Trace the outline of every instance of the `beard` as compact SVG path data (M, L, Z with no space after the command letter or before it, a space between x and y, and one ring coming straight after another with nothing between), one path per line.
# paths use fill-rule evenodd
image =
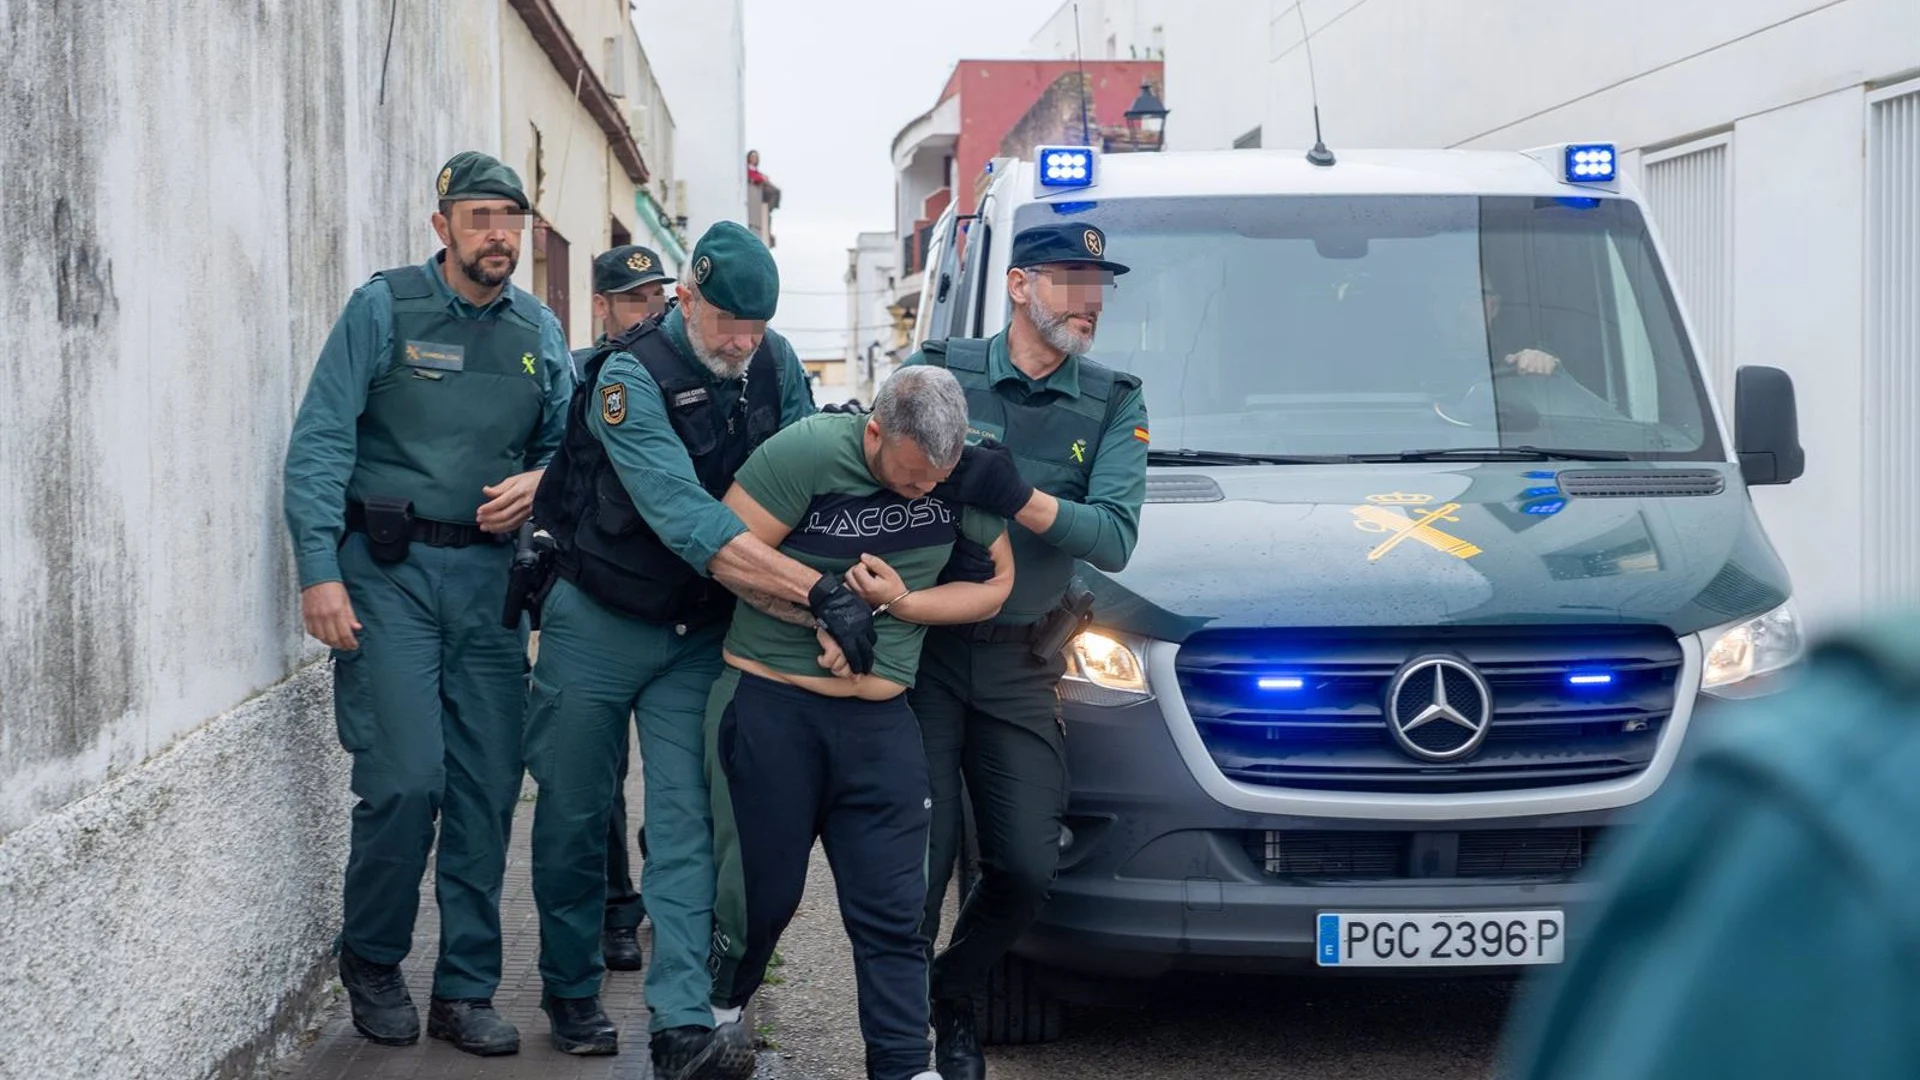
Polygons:
M708 349L696 333L689 327L688 341L698 361L717 377L723 380L737 379L744 373L751 359L751 353L736 359L727 351L716 351Z
M1066 324L1074 313L1052 310L1036 294L1030 296L1027 307L1029 317L1038 332L1051 348L1066 355L1083 355L1090 351L1094 342L1094 332L1077 333ZM1094 322L1097 330L1097 316L1085 315L1089 320Z
M452 253L465 276L474 283L489 288L498 287L508 280L517 267L517 254L504 244L485 245L474 253L471 260L456 249ZM505 271L497 274L487 271L480 261L490 255L504 255L508 261Z

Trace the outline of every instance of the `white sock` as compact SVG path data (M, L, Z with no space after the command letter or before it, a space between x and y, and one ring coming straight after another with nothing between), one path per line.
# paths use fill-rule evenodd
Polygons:
M723 1009L717 1006L712 1006L716 1028L722 1024L738 1022L743 1014L743 1007L738 1007Z

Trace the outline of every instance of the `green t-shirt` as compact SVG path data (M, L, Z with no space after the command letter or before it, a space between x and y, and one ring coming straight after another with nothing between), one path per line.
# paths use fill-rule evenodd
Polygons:
M956 509L932 496L909 500L882 487L872 475L864 455L863 432L868 417L857 414L816 414L788 426L761 445L742 466L734 480L770 514L792 530L778 550L811 568L841 576L865 553L884 559L911 590L932 588L949 558L956 531L979 544L990 545L1005 532L1005 520L970 507ZM816 663L821 647L813 629L781 621L743 602L737 606L725 647L734 654L795 676L832 677ZM925 627L882 615L876 619L875 675L909 687L914 684Z

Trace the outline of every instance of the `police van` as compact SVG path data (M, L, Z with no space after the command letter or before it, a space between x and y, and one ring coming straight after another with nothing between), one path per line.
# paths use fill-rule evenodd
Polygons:
M1115 1001L1116 990L1176 972L1516 973L1561 961L1580 935L1594 864L1668 777L1692 726L1717 722L1713 703L1771 693L1793 674L1804 649L1787 573L1757 518L1749 487L1792 482L1803 471L1792 382L1777 368L1739 368L1728 415L1703 369L1699 345L1645 203L1608 144L1565 144L1528 151L1341 152L1331 165L1277 150L1101 154L1087 147L1038 147L1032 160L996 158L977 207L947 210L930 245L915 340L995 334L1010 321L1004 284L1011 237L1030 225L1084 221L1105 231L1108 257L1132 267L1106 294L1091 358L1142 377L1150 419L1149 476L1137 550L1123 572L1076 571L1096 598L1093 626L1072 642L1062 695L1073 788L1059 874L1043 916L996 975L982 1038L998 1042L1048 1040L1061 1031L1061 1001Z

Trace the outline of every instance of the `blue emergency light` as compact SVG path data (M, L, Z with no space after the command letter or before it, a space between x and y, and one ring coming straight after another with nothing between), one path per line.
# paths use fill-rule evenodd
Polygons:
M1293 676L1273 676L1271 677L1262 677L1257 680L1257 685L1259 689L1267 691L1296 691L1304 688L1304 681L1301 677Z
M1052 146L1037 148L1035 156L1037 184L1043 189L1058 190L1089 187L1095 182L1097 155L1091 147Z
M1609 672L1586 671L1570 674L1567 680L1570 685L1577 686L1604 686L1611 685L1615 677Z
M1570 144L1565 147L1565 178L1569 183L1600 183L1611 182L1617 179L1617 154L1613 144L1598 143L1594 144Z

